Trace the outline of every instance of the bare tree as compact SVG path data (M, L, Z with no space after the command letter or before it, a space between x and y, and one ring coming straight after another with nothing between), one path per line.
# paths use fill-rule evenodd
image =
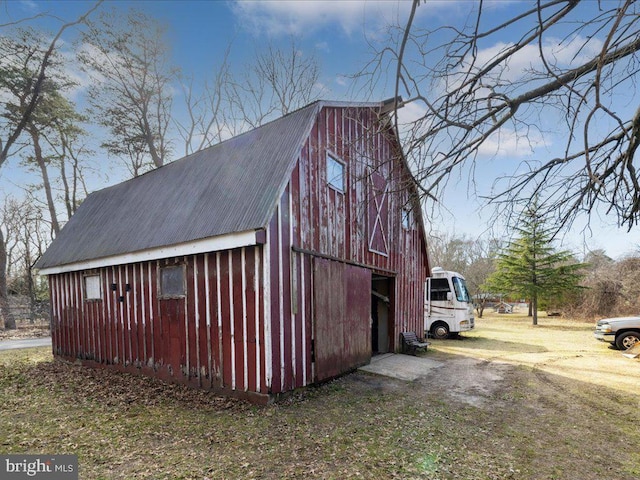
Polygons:
M320 69L316 56L305 56L292 39L288 49L278 49L269 44L263 49L257 50L253 59L239 74L233 72L230 63L232 45L228 46L220 65L214 69L215 73L211 81L205 81L202 87L192 78L184 79L182 84L187 120L175 122L179 133L184 143L184 153L188 154L214 144L251 128L255 128L279 116L284 115L317 99L319 94L318 83Z
M29 299L30 315L31 320L35 319L36 304L39 297L33 268L37 260L43 252L48 242L47 227L41 209L36 203L34 197L26 197L19 201L13 198L7 198L0 213L0 225L4 231L7 251L7 277L13 291L20 293Z
M50 41L49 45L41 59L40 63L35 71L35 75L25 85L23 96L25 107L20 116L11 120L6 118L7 107L3 102L0 117L4 119L0 128L0 169L9 157L16 143L26 127L40 99L44 83L48 73L50 58L53 54L61 37L65 31L86 21L89 16L98 8L103 0L99 0L85 13L73 21L64 23ZM3 315L5 328L15 328L15 321L12 317L8 307L8 303L6 271L6 254L4 237L0 229L0 315ZM0 80L4 82L9 80L6 65L6 57L0 57ZM3 23L0 27L7 28L27 21L30 19L22 19L15 22Z
M73 125L68 125L67 128L59 128L57 131L57 142L51 142L50 145L54 152L59 170L60 181L62 185L62 197L68 220L73 215L81 202L89 194L85 179L84 173L86 165L86 158L92 155L93 151L87 147L82 140L85 132Z
M9 306L9 301L7 293L9 280L13 278L19 269L18 261L16 259L21 257L20 246L20 221L21 215L18 202L10 198L6 198L0 214L0 240L2 243L0 246L0 267L2 274L0 277L0 292L5 292L2 314L4 318L4 328L9 329L16 329L16 320Z
M318 83L320 69L316 56L305 56L292 39L288 50L278 49L269 44L264 51L258 50L252 64L248 65L244 74L226 85L225 92L231 103L231 109L236 124L244 125L245 129L257 127L277 116L284 115L317 99L319 94Z
M636 315L640 307L640 257L637 253L628 255L618 260L614 260L606 256L602 250L596 250L587 254L585 260L588 264L587 271L583 283L584 288L580 296L574 304L572 314L577 317L592 319L614 316Z
M183 79L182 86L183 95L189 121L183 122L176 121L177 130L184 143L184 154L188 155L194 152L220 142L231 133L231 126L228 97L224 93L231 81L229 62L230 46L226 51L220 66L214 69L213 80L204 80L204 86L198 94L193 78Z
M477 241L468 236L463 235L459 236L454 234L433 232L430 237L429 250L431 263L435 266L439 266L449 270L456 271L464 275L472 261L473 246Z
M292 39L288 50L275 49L272 45L268 45L265 51L259 52L255 59L254 72L256 77L264 78L270 90L270 100L273 108L283 116L290 111L305 105L317 98L317 84L319 76L319 66L317 60L314 56L305 57Z
M640 221L640 183L634 160L640 137L640 109L629 107L625 100L630 98L637 103L636 81L640 68L640 4L631 0L596 2L569 0L543 0L511 3L508 18L493 11L505 5L480 1L468 4L473 7L464 24L426 28L419 26L419 8L428 8L429 2L414 0L407 25L392 31L391 44L380 50L368 68L370 82L380 81L390 63L394 66L396 96L401 93L422 115L406 127L408 154L416 166L416 176L424 195L436 198L454 170L466 168L473 174L480 156L492 149L494 144L510 140L518 142L518 148L533 152L549 138L564 142L555 158L529 156L496 184L489 201L509 207L518 199L539 198L539 208L552 215L559 227L567 226L580 214L589 214L601 207L629 230Z
M110 135L103 145L112 155L129 157L131 163L130 170L135 176L148 166L160 167L168 160L171 150L171 142L168 136L168 131L171 121L172 91L171 83L178 71L168 63L168 51L163 39L165 28L140 11L131 9L124 20L118 11L103 12L97 22L91 22L87 31L83 33L79 56L83 67L93 80L89 90L90 100L97 121L109 130Z

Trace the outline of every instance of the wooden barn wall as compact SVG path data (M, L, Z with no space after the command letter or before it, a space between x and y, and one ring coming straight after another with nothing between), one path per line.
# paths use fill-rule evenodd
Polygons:
M401 161L394 159L394 143L381 132L375 133L375 117L372 111L324 107L304 146L268 225L265 245L158 261L138 263L49 276L52 305L54 354L157 376L167 379L227 391L275 394L313 383L319 379L314 362L315 334L313 300L320 292L314 282L314 263L320 256L370 270L371 274L393 277L394 334L390 348L397 348L399 331L410 330L422 334L424 283L428 268L423 237L414 218L410 228L402 227L402 208L408 204ZM186 265L187 295L181 299L159 299L158 279L160 267L177 263ZM326 185L326 151L345 164L346 186L344 194ZM99 274L102 282L102 298L96 301L84 299L83 275ZM370 223L375 221L374 198L387 209L380 218L383 227L372 236ZM345 265L346 278L360 278L357 267L351 274ZM362 351L353 356L360 363Z
M414 216L409 229L402 226L402 209L409 204L403 179L406 174L400 161L394 157L394 145L383 133L370 134L375 119L372 112L355 114L353 109L326 108L321 111L318 120L305 144L268 227L265 257L267 283L265 289L265 306L272 356L266 360L272 365L271 392L276 393L307 385L331 376L331 368L316 372L315 353L314 299L332 293L314 284L315 261L322 256L369 268L372 273L394 278L394 309L391 315L395 323L391 349L397 348L399 332L409 330L423 334L423 312L424 282L428 269L424 240ZM386 192L387 215L382 215L384 236L371 239L369 225L373 200L371 185L382 180L385 184L380 193ZM344 194L328 186L326 175L326 155L327 151L346 165L346 186ZM334 374L348 370L349 358L342 356ZM361 356L354 356L353 365L362 363ZM355 321L347 327L358 327ZM381 251L380 245L386 245L385 252Z
M311 299L312 271L312 257L293 251L291 247L292 241L299 233L298 222L292 220L291 213L294 209L292 191L299 188L297 181L288 184L280 200L267 230L265 261L268 270L264 276L271 280L265 284L265 310L267 314L267 326L271 346L269 359L272 371L271 392L278 393L287 391L314 383L314 378L311 352L312 338L312 303Z
M423 311L424 283L428 270L426 246L415 216L411 215L409 229L402 226L402 210L410 204L406 187L407 173L397 155L396 144L387 134L376 130L378 123L374 112L370 110L342 108L323 108L320 113L308 139L303 146L298 163L292 174L284 196L289 196L286 222L290 224L290 243L294 251L308 251L368 267L375 273L395 278L394 309L395 337L390 348L397 348L399 332L408 330L423 334ZM327 152L345 164L345 187L344 194L327 185L326 162ZM384 236L371 237L376 205L372 198L377 194L379 200L383 193L387 211L381 217ZM310 291L309 265L305 263L306 267L303 291ZM301 259L306 255L296 253Z
M272 370L268 361L270 334L265 322L264 275L268 271L263 258L263 246L256 246L198 255L53 275L49 276L52 307L52 332L54 354L71 359L78 359L103 365L114 365L125 370L150 374L166 379L214 389L269 393ZM186 265L186 295L181 298L160 298L158 284L160 267L175 264ZM100 274L102 287L101 300L85 300L83 276Z

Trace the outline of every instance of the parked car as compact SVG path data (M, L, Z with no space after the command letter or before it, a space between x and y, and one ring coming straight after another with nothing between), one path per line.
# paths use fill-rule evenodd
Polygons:
M640 341L640 316L627 317L607 318L598 321L594 333L596 339L610 343L614 345L621 350L625 350L629 348Z

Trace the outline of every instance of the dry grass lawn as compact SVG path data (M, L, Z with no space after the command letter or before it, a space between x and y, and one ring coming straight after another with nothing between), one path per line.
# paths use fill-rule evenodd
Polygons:
M542 316L538 327L532 327L528 318L504 315L477 320L478 329L459 340L435 341L425 356L443 363L424 379L408 382L357 372L316 388L307 389L276 405L258 407L146 378L100 371L53 361L47 349L0 352L0 450L4 453L66 453L79 455L81 479L199 479L302 478L497 479L637 480L640 476L640 361L627 359L591 337L593 325Z

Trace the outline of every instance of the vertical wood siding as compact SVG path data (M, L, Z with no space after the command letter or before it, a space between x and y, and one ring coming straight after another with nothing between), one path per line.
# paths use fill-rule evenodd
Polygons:
M415 217L407 229L402 226L402 208L410 204L405 182L408 178L401 159L396 156L397 147L384 132L376 132L374 112L339 108L325 108L321 112L302 150L268 227L267 240L269 255L269 303L270 321L265 329L271 341L272 393L282 392L334 376L366 361L371 353L369 324L371 275L378 274L393 278L392 304L390 348L397 349L399 332L409 330L422 334L424 282L428 269L425 242ZM345 164L345 192L340 192L328 185L326 174L327 152ZM343 262L342 266L332 265L331 271L350 280L329 285L324 275L316 279L315 262L324 256ZM314 324L314 318L344 318L344 322ZM332 348L341 344L339 357ZM347 284L357 284L359 288L345 289ZM353 273L365 270L369 277ZM345 336L339 333L347 328L350 334ZM324 309L328 316L313 310Z
M53 275L49 276L51 297L53 350L55 354L70 359L81 359L103 365L115 365L124 370L137 371L201 387L246 392L268 393L269 383L267 376L264 342L263 250L261 245L220 252ZM159 268L170 265L185 265L186 295L181 298L163 298L159 296ZM102 299L85 300L84 276L97 274L101 277Z
M383 130L376 130L379 124L372 110L345 108L325 108L320 111L318 119L302 149L289 183L293 199L291 216L294 222L292 247L337 258L370 268L372 272L395 277L394 308L395 332L391 347L397 347L399 332L405 330L415 331L420 335L423 329L423 307L424 283L428 270L425 240L414 215L409 229L402 226L402 210L410 205L407 183L410 179L399 156L399 149L392 136ZM326 155L328 151L345 164L345 192L341 193L328 186L326 175ZM306 275L304 289L309 289L311 275Z
M340 312L349 314L343 329L354 329L357 340L344 335L340 337L345 352L337 373L368 360L370 353L370 287L373 274L393 278L390 349L396 349L401 330L423 331L423 285L428 269L425 240L415 219L408 230L402 226L402 208L410 204L405 183L407 176L392 136L376 130L378 123L372 110L346 108L322 108L265 229L265 245L49 276L52 306L54 352L60 356L147 374L206 388L268 395L288 391L331 376L328 369L318 371L317 353L329 355L327 338L315 338L331 331L331 325L316 325L318 297L326 300L322 307L332 312L331 296L344 286L327 284L325 277L316 278L318 258L331 259L331 272L346 277ZM186 295L180 299L159 297L160 268L172 265L185 265ZM345 192L341 192L327 185L326 156L328 152L345 165ZM98 300L85 300L84 275L100 275L103 296ZM314 351L320 345L326 353Z

